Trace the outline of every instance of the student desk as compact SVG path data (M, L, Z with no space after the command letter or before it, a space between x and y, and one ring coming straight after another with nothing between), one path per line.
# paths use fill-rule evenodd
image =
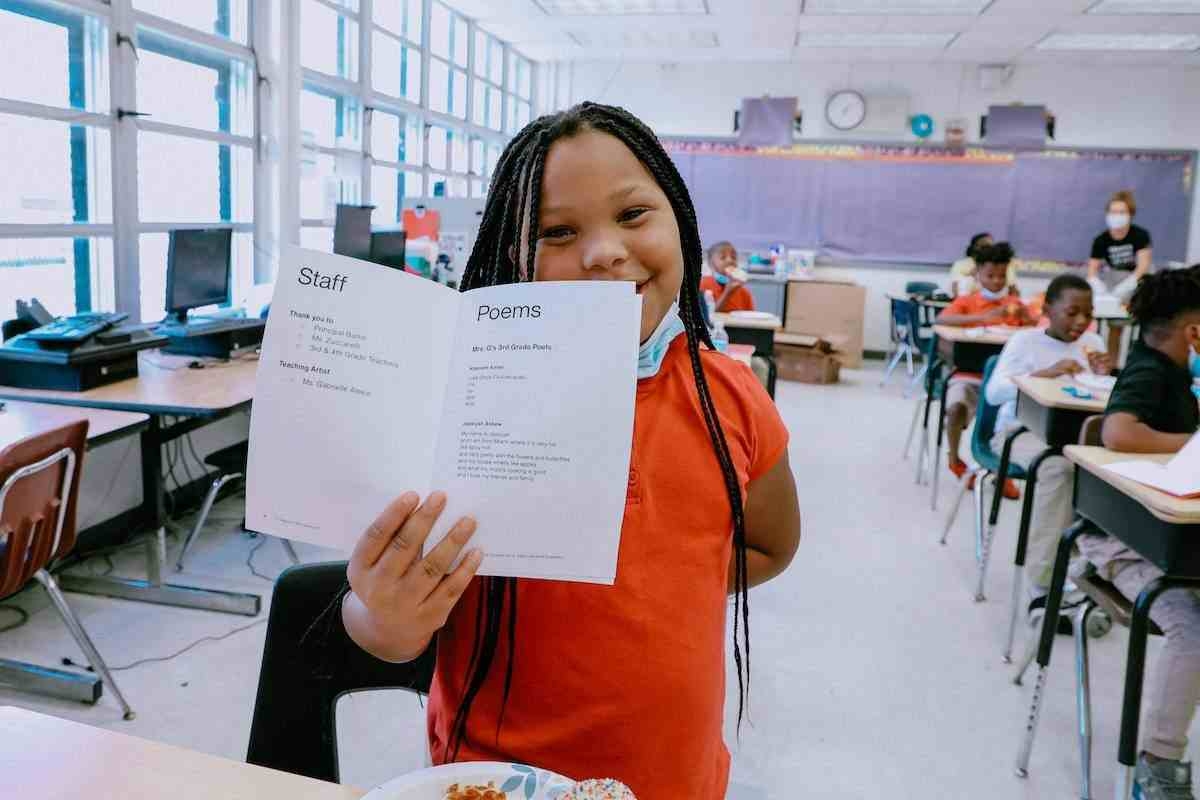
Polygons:
M365 792L352 787L334 784L151 741L13 707L0 707L0 767L4 773L5 797L95 800L265 800L358 800Z
M778 317L762 318L748 317L724 312L716 312L714 316L725 329L731 344L746 344L754 347L754 354L765 359L768 364L768 380L767 391L770 396L774 398L777 370L774 356L776 332L782 327L782 320Z
M145 430L141 432L141 455L143 498L140 521L156 532L146 540L147 581L66 574L60 575L60 586L67 591L253 616L257 616L262 602L258 595L200 589L163 582L166 555L164 498L166 489L162 471L161 446L213 421L249 409L253 397L257 361L243 358L224 362L208 362L202 370L187 367L194 358L169 356L153 350L139 353L139 376L82 392L20 388L0 386L0 399L24 400L78 407L141 413L150 416ZM166 416L185 418L165 425Z
M931 343L930 364L926 377L926 398L924 406L922 443L917 462L917 482L920 483L929 446L929 414L934 399L940 392L939 413L936 442L931 458L931 508L935 510L939 483L938 465L945 428L945 403L946 387L958 371L982 373L987 360L1001 351L1016 328L1003 333L982 327L968 328L954 326L934 325ZM949 367L939 381L937 374L941 366Z
M1015 554L1011 615L1003 658L1005 663L1010 663L1019 611L1024 566L1034 497L1039 469L1046 459L1062 453L1064 447L1077 444L1083 423L1088 417L1104 413L1109 393L1094 393L1094 397L1087 399L1074 398L1063 390L1069 385L1080 386L1065 379L1018 376L1013 378L1018 390L1016 413L1019 425L1008 434L1001 451L999 470L1001 475L1007 474L1013 443L1021 433L1031 432L1048 445L1028 465ZM997 490L993 497L989 520L990 527L997 524L1003 494Z
M19 401L5 401L0 409L0 449L23 439L82 420L89 421L87 445L91 448L140 432L148 427L150 418L146 414L96 409L72 408L56 405Z
M1073 543L1081 534L1098 531L1114 536L1167 574L1145 585L1134 604L1130 632L1118 756L1119 768L1116 798L1129 798L1137 752L1138 731L1150 610L1158 596L1170 588L1200 588L1200 499L1183 500L1108 472L1103 466L1121 460L1145 459L1165 463L1171 456L1116 453L1100 447L1066 446L1064 455L1075 464L1075 512L1080 519L1064 533L1059 543L1037 654L1038 670L1033 709L1029 718L1024 747L1031 747L1052 648Z

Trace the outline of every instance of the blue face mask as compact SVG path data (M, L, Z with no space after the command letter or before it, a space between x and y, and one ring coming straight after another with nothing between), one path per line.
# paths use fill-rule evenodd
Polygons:
M669 346L676 337L686 331L679 316L677 304L673 304L655 330L645 342L640 345L638 356L638 379L650 378L658 374Z
M714 272L714 277L717 283L723 286L728 284L729 280L728 276L720 273Z
M1200 379L1200 354L1195 351L1189 351L1189 367L1193 378Z
M990 301L997 301L1005 298L1008 294L1007 288L1001 290L997 292L990 291L986 287L980 286L979 291L984 298Z

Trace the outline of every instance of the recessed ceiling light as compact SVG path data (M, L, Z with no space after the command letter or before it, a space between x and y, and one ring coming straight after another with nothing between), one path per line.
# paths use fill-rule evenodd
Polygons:
M883 47L908 48L946 48L958 34L950 33L849 33L827 32L798 32L795 42L796 47L823 47L860 48Z
M533 0L545 14L555 16L626 15L703 15L709 13L706 0Z
M1088 9L1088 13L1121 15L1136 14L1200 14L1200 0L1101 0Z
M1056 33L1048 36L1036 44L1036 48L1042 50L1124 51L1183 51L1200 50L1200 35L1186 34L1074 34Z
M834 15L838 14L855 15L880 14L930 15L979 15L993 0L803 0L803 12L807 14L820 15Z
M600 33L577 31L570 31L567 35L580 46L591 48L621 49L630 48L678 49L687 48L714 48L719 46L718 34L713 31L694 31L665 29Z

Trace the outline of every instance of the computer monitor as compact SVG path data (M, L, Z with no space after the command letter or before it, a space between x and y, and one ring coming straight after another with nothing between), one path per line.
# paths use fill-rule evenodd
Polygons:
M228 229L182 229L170 231L166 283L166 310L183 323L189 309L220 303L228 302L230 293L232 231Z
M401 270L405 269L406 243L406 234L404 230L398 231L380 231L371 233L370 261L379 264Z
M356 206L339 204L336 208L333 249L334 253L364 260L369 258L371 250L371 232L370 228L373 206Z

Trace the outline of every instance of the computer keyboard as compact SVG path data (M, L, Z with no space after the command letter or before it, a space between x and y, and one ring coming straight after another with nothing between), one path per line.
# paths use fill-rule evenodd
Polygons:
M264 321L257 318L231 317L227 318L189 320L185 325L174 321L164 322L157 327L157 331L162 334L173 337L187 337L225 332L248 328L254 328L264 326Z
M128 318L128 314L122 313L95 312L76 315L71 317L63 317L27 333L26 339L53 344L79 344Z

